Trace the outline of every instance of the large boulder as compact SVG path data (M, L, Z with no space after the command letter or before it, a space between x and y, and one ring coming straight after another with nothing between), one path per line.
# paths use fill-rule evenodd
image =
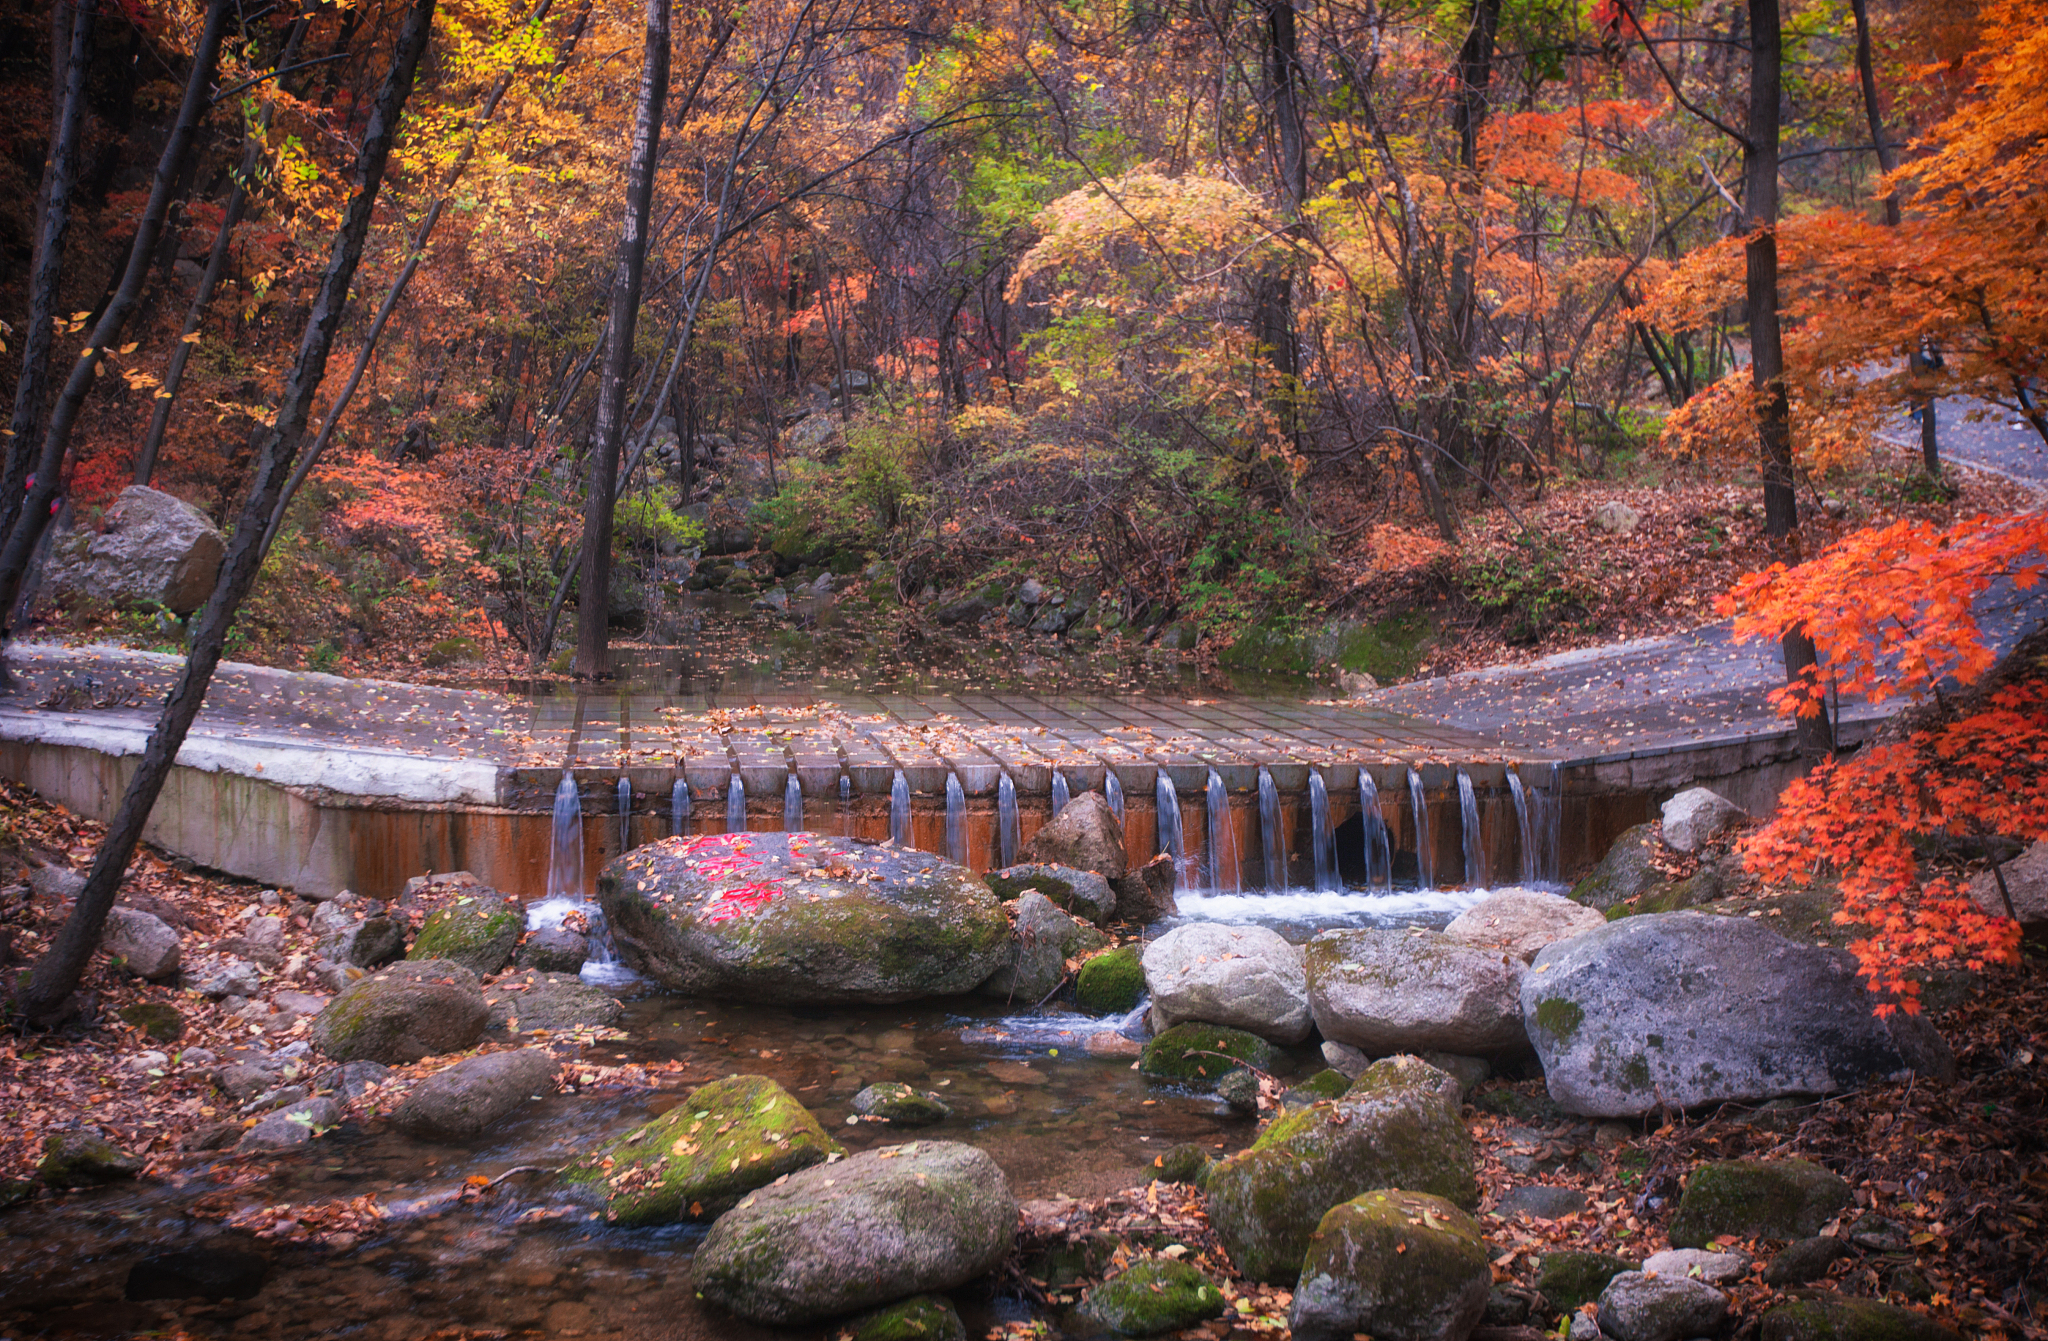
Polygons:
M1206 1187L1211 1223L1241 1271L1255 1279L1285 1284L1296 1279L1316 1228L1332 1207L1372 1191L1391 1187L1438 1196L1469 1211L1477 1208L1479 1195L1472 1141L1457 1112L1456 1082L1409 1058L1383 1061L1368 1069L1344 1098L1294 1110L1270 1123L1250 1148L1221 1161L1210 1170Z
M1151 994L1154 1027L1162 1031L1185 1020L1237 1027L1286 1046L1305 1041L1312 1025L1301 949L1268 928L1194 922L1173 930L1146 947L1142 959L1146 985Z
M1436 1051L1472 1056L1494 1056L1526 1051L1520 996L1525 967L1520 960L1499 950L1480 949L1432 931L1359 929L1323 932L1306 946L1305 963L1309 1000L1316 1025L1326 1039L1356 1046L1371 1054Z
M485 889L476 895L466 895L430 914L420 928L407 957L413 960L445 960L459 963L481 977L496 974L510 962L524 925L524 914L519 904Z
M1853 1203L1853 1193L1847 1181L1806 1159L1711 1161L1692 1170L1667 1235L1677 1248L1702 1248L1721 1235L1791 1241L1810 1237Z
M1276 1066L1278 1055L1266 1041L1255 1034L1229 1027L1188 1021L1160 1033L1144 1045L1137 1069L1152 1079L1214 1089L1225 1075L1247 1066L1269 1072Z
M1662 804L1662 842L1682 854L1695 852L1725 831L1747 819L1747 813L1730 801L1705 787L1695 787L1680 792Z
M178 498L144 486L132 485L122 490L105 514L100 533L59 537L46 568L45 588L58 597L85 597L122 606L161 605L180 617L193 613L211 596L225 550L223 538L203 512Z
M406 961L356 981L339 992L312 1023L312 1042L335 1061L367 1060L392 1065L414 1062L426 1057L461 1051L475 1045L485 1026L488 1010L477 976L459 964L438 960Z
M1291 1335L1298 1341L1344 1341L1363 1333L1382 1341L1465 1341L1484 1314L1492 1283L1488 1251L1479 1226L1469 1214L1441 1198L1402 1190L1376 1190L1333 1207L1318 1225L1303 1261L1290 1312Z
M2048 926L2048 841L2034 843L2014 859L2001 865L1997 874L1987 870L1971 879L1971 897L1984 912L1999 917L2007 916L2007 898L2021 926L2032 929ZM2004 890L1999 889L2002 877Z
M1569 896L1573 901L1604 912L1640 897L1666 879L1653 861L1664 849L1653 824L1641 824L1626 830L1617 838L1598 864L1571 889Z
M1010 1252L1019 1212L1000 1167L983 1151L955 1143L920 1142L870 1151L835 1163L809 1168L751 1194L715 1223L694 1258L694 1286L709 1301L752 1322L794 1326L867 1308L910 1295L956 1288L994 1268Z
M1122 946L1086 959L1076 976L1076 997L1079 1011L1092 1015L1126 1014L1136 1007L1145 994L1145 980L1140 956L1135 947Z
M1728 1311L1729 1297L1705 1282L1682 1275L1666 1275L1648 1271L1629 1271L1612 1277L1598 1300L1598 1318L1602 1331L1617 1341L1681 1341L1685 1338L1717 1335Z
M323 903L313 917L313 929L318 936L314 952L316 957L337 964L373 969L406 957L406 929L395 919L379 915L355 920L346 908L339 908L333 903Z
M556 1062L544 1049L528 1048L470 1058L418 1082L392 1114L395 1125L409 1134L427 1139L457 1142L473 1140L531 1100L553 1092Z
M1019 854L1020 863L1065 866L1096 873L1113 883L1123 877L1130 866L1122 826L1102 793L1090 791L1074 796L1060 812L1025 843Z
M505 974L492 983L486 998L490 1010L489 1027L515 1033L556 1032L581 1028L608 1028L622 1023L624 1007L607 989L583 982L578 974L545 972L531 969Z
M1447 937L1478 948L1504 951L1527 963L1547 945L1603 927L1607 919L1598 911L1557 894L1525 888L1507 888L1492 893L1451 921L1443 930Z
M1057 990L1066 976L1066 962L1107 946L1109 940L1091 925L1062 911L1041 893L1030 892L1012 904L1012 945L1010 957L979 987L982 994L1030 1007L1039 1004Z
M43 1155L37 1166L37 1173L49 1187L64 1189L92 1187L137 1176L146 1164L143 1157L126 1151L112 1143L99 1128L88 1126L71 1126L46 1135L42 1144Z
M1116 911L1116 896L1107 879L1096 872L1057 864L1019 864L990 873L984 878L1000 899L1008 901L1032 892L1040 893L1064 911L1100 925L1109 921Z
M607 1219L630 1226L713 1219L727 1211L753 1190L844 1153L803 1106L776 1082L762 1076L735 1075L694 1090L678 1105L590 1157L569 1165L564 1181L604 1200Z
M1814 1291L1779 1304L1761 1317L1760 1341L1961 1341L1961 1335L1921 1313L1879 1301L1828 1291Z
M108 911L101 947L120 959L122 967L140 977L152 980L168 978L179 972L181 955L179 934L176 929L156 916L130 908L115 906Z
M1854 961L1841 952L1794 944L1750 919L1681 912L1628 918L1541 951L1520 989L1523 1016L1544 1068L1549 1094L1568 1111L1586 1116L1635 1117L1660 1109L1831 1092L1913 1068L1936 1072L1943 1047L1923 1020L1899 1014L1882 1021L1872 1014L1874 1000L1857 979Z
M624 962L672 993L772 1002L886 1003L971 991L1004 964L1011 952L1010 925L997 898L972 871L930 854L813 835L764 832L673 838L642 846L608 864L598 879L598 899Z
M1226 1303L1221 1290L1197 1268L1173 1259L1146 1259L1105 1280L1089 1292L1083 1310L1116 1333L1127 1336L1148 1337L1181 1330L1222 1314Z

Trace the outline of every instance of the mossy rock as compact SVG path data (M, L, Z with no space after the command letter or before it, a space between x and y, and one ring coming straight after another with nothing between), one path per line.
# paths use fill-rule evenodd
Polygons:
M983 878L999 898L1007 902L1033 891L1040 893L1061 910L1099 925L1108 921L1115 913L1116 895L1108 880L1096 872L1050 862L1018 864L989 873Z
M920 1295L855 1318L833 1334L854 1341L966 1341L965 1326L950 1301L940 1296Z
M1025 1275L1054 1289L1063 1289L1101 1276L1119 1249L1125 1245L1123 1239L1106 1232L1094 1232L1072 1241L1058 1240L1047 1243L1024 1255L1022 1265Z
M581 1028L609 1028L622 1023L624 1007L605 989L585 982L574 972L547 972L531 969L499 977L489 989L490 1029L527 1033L538 1031L556 1032Z
M122 1008L118 1015L124 1022L143 1031L144 1035L152 1041L166 1044L174 1042L182 1036L184 1031L184 1018L178 1010L166 1004L154 1002L140 1002Z
M1468 1335L1484 1314L1492 1283L1488 1249L1473 1217L1442 1199L1403 1190L1372 1191L1332 1208L1317 1227L1303 1261L1290 1315L1290 1328L1305 1341L1365 1334L1388 1341L1420 1341Z
M52 1133L43 1140L43 1157L37 1166L37 1173L46 1185L60 1189L93 1187L135 1177L143 1167L143 1158L120 1149L95 1128L72 1128Z
M425 1057L461 1051L474 1045L484 1030L489 1010L476 976L460 964L439 960L407 960L353 982L336 995L314 1021L311 1033L314 1044L336 1062L371 1061L392 1065L416 1062Z
M1273 1071L1279 1055L1270 1043L1246 1031L1215 1025L1190 1022L1174 1026L1147 1043L1140 1057L1140 1073L1155 1079L1213 1089L1224 1074L1244 1064L1262 1071Z
M1782 1303L1765 1313L1761 1321L1761 1341L1962 1341L1959 1334L1916 1311L1868 1299L1818 1291Z
M1205 1181L1214 1162L1209 1151L1194 1143L1179 1143L1155 1159L1152 1166L1145 1170L1145 1179L1149 1181L1190 1184L1198 1187Z
M1145 993L1145 980L1140 956L1136 947L1122 946L1084 961L1077 976L1077 1006L1082 1013L1092 1015L1124 1014L1135 1008Z
M1640 898L1664 882L1664 876L1652 863L1652 857L1665 850L1654 826L1646 823L1626 830L1617 838L1600 862L1571 889L1568 896L1576 902L1606 912Z
M1137 1263L1091 1290L1083 1306L1086 1312L1120 1334L1143 1337L1178 1331L1223 1313L1225 1302L1222 1292L1207 1276L1191 1265L1172 1259L1151 1259Z
M897 1126L925 1126L941 1122L952 1116L953 1110L934 1093L918 1091L901 1082L879 1082L865 1088L854 1096L850 1107L854 1114L882 1118Z
M1614 1276L1639 1269L1637 1264L1616 1256L1594 1252L1570 1250L1545 1254L1541 1259L1537 1287L1555 1311L1567 1314L1577 1311L1581 1305L1596 1301Z
M1477 1207L1480 1195L1472 1140L1444 1083L1455 1093L1455 1082L1412 1058L1408 1067L1390 1061L1375 1063L1359 1079L1373 1081L1339 1099L1288 1112L1268 1124L1251 1147L1215 1164L1206 1184L1211 1222L1239 1269L1253 1279L1285 1284L1294 1281L1319 1221L1333 1206L1378 1189L1397 1188L1438 1196L1469 1211Z
M1312 627L1281 618L1269 618L1241 632L1217 657L1227 669L1256 670L1303 675L1334 665L1350 671L1367 673L1385 684L1413 675L1435 631L1426 615L1411 612L1368 623L1336 620Z
M749 1192L843 1152L806 1109L773 1080L759 1076L735 1075L694 1090L676 1107L592 1156L569 1165L563 1181L603 1198L608 1219L628 1226L712 1220L738 1203Z
M467 897L435 911L424 922L406 959L415 961L442 960L459 963L481 977L496 974L510 962L523 927L524 917L516 907L486 896Z
M1285 1092L1281 1097L1284 1104L1297 1107L1307 1106L1320 1101L1340 1098L1350 1091L1352 1080L1341 1072L1331 1069L1325 1069Z
M1810 1237L1853 1202L1852 1189L1844 1179L1808 1160L1735 1160L1704 1163L1692 1171L1669 1229L1669 1241L1678 1248L1703 1248L1720 1235L1788 1241Z
M35 1192L35 1185L32 1181L24 1179L0 1179L0 1213L26 1203L33 1199Z

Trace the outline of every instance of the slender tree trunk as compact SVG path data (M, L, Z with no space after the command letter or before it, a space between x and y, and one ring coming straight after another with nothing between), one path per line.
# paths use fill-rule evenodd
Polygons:
M608 672L608 619L612 525L627 387L648 241L648 227L663 110L669 78L669 0L647 0L645 50L616 279L613 284L607 346L591 446L581 547L575 673L595 678Z
M1302 228L1300 212L1307 190L1307 141L1300 103L1301 79L1296 18L1291 0L1265 0L1264 78L1275 124L1276 174L1291 233ZM1292 312L1292 273L1285 264L1269 263L1256 278L1253 306L1254 333L1276 372L1291 384L1300 371ZM1288 394L1276 397L1272 405L1292 436L1296 430L1293 396Z
M79 146L97 0L78 0L74 6L54 5L52 23L53 63L59 73L53 81L52 129L39 197L40 208L31 264L29 313L6 447L6 468L0 479L0 539L13 531L36 456L57 307L64 240L70 220L70 197L79 164Z
M1488 94L1502 0L1472 0L1469 30L1457 58L1453 128L1459 139L1459 162L1468 177L1462 193L1476 198L1477 145L1490 105ZM1469 358L1476 340L1475 281L1479 242L1476 227L1472 236L1462 241L1452 255L1450 315L1454 351Z
M106 349L118 340L141 295L150 266L151 256L168 214L176 182L183 176L183 163L210 102L211 77L230 13L229 0L211 0L178 116L159 161L151 191L129 251L126 267L113 297L94 327L51 413L36 466L36 475L0 556L0 656L4 656L8 625L31 558L49 521L70 437L84 402L101 371Z
M1779 0L1748 0L1752 61L1745 154L1746 304L1752 347L1752 386L1756 395L1764 491L1766 536L1783 561L1796 564L1800 557L1789 400L1784 378L1784 358L1778 294L1778 257L1775 233L1779 204L1778 188L1781 84L1781 38ZM1801 628L1783 636L1782 652L1788 682L1799 684L1817 676L1817 655L1812 639ZM1832 750L1832 733L1824 713L1797 718L1801 750L1815 756Z
M1856 64L1868 123L1881 172L1888 174L1897 167L1896 151L1887 138L1881 112L1874 70L1867 0L1851 0L1856 30ZM1896 227L1901 221L1900 203L1897 191L1887 193L1883 200L1886 224Z
M256 471L212 596L199 619L186 665L171 691L67 921L48 952L37 963L18 1005L32 1023L57 1020L99 942L102 927L156 800L203 701L237 613L260 568L264 527L304 432L360 258L404 104L430 33L434 0L417 0L404 17L390 68L375 101L357 162L358 184L349 201L271 428L258 431Z
M204 270L185 321L179 341L174 347L161 385L155 395L152 418L137 457L133 482L146 486L151 484L155 465L186 366L211 298L225 269L232 236L246 208L249 184L260 163L274 100L266 95L254 126L250 128L247 145ZM290 64L311 20L302 18L293 25L273 67L281 70Z

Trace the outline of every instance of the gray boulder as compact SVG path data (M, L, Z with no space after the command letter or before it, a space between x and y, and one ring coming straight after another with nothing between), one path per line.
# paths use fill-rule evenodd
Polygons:
M1377 1055L1434 1050L1476 1057L1518 1052L1527 1049L1520 997L1525 965L1511 955L1470 946L1437 933L1408 930L1345 930L1320 933L1306 946L1305 963L1309 1001L1316 1025L1326 1039L1347 1043Z
M86 882L85 875L67 866L51 864L31 868L27 875L28 884L36 897L59 906L74 901L83 890Z
M253 1153L285 1151L306 1145L320 1132L338 1125L342 1120L342 1110L331 1098L317 1096L291 1102L265 1117L245 1133L236 1149L241 1152Z
M1653 859L1663 846L1653 825L1643 823L1621 833L1597 865L1571 889L1569 896L1573 901L1604 912L1638 898L1665 880L1663 874L1654 866Z
M1095 872L1057 864L1019 864L990 873L984 878L1000 899L1009 901L1030 892L1039 892L1064 911L1100 925L1108 921L1116 911L1116 896L1107 879Z
M1631 917L1543 950L1521 985L1521 1006L1552 1097L1568 1111L1587 1116L1634 1117L1662 1108L1827 1093L1910 1069L1939 1070L1944 1047L1922 1019L1900 1015L1879 1021L1846 953L1793 944L1750 919L1680 912Z
M1090 791L1074 796L1065 808L1026 842L1018 855L1022 864L1062 865L1099 874L1113 883L1125 875L1130 866L1122 827L1102 793Z
M1241 1272L1254 1279L1285 1284L1296 1279L1317 1227L1333 1206L1378 1189L1397 1188L1438 1196L1470 1211L1480 1199L1471 1137L1456 1112L1456 1082L1410 1057L1378 1062L1363 1074L1344 1098L1294 1110L1269 1123L1251 1147L1215 1164L1206 1183L1211 1223Z
M879 1118L901 1127L927 1126L943 1121L952 1115L952 1109L935 1093L918 1091L901 1082L877 1082L856 1093L850 1104L852 1114Z
M1748 1272L1751 1259L1739 1252L1713 1252L1695 1248L1678 1248L1654 1254L1644 1261L1642 1271L1663 1276L1679 1276L1717 1285L1739 1280Z
M1011 925L995 895L975 873L931 854L814 835L761 832L672 838L640 847L606 865L598 881L598 899L624 962L673 993L772 1002L886 1003L972 991L1012 957Z
M1682 853L1693 853L1731 827L1747 819L1747 812L1708 788L1696 787L1680 792L1662 805L1662 840L1668 846Z
M553 1092L556 1063L544 1049L526 1048L470 1058L424 1079L415 1085L392 1114L394 1123L409 1134L426 1139L457 1142L473 1140L533 1099Z
M794 1325L868 1308L913 1294L953 1289L993 1269L1010 1251L1019 1212L1000 1167L979 1149L953 1143L923 1142L866 1152L838 1162L814 1166L752 1193L715 1222L695 1257L694 1286L707 1300L754 1323Z
M1612 501L1599 506L1588 518L1588 525L1597 530L1615 535L1631 534L1641 523L1641 513L1624 502Z
M239 958L227 957L186 972L185 981L209 999L222 1000L232 996L248 997L259 993L263 984L260 970L253 964Z
M198 609L211 594L225 550L222 536L203 512L180 499L144 486L132 485L122 490L105 515L100 533L61 536L53 548L45 575L46 589L58 597L84 597L122 606L160 604L181 617Z
M584 935L563 926L554 926L531 931L520 945L516 962L522 967L551 972L577 973L589 956L589 942Z
M1362 1333L1382 1341L1465 1341L1483 1316L1491 1289L1490 1256L1477 1223L1464 1211L1441 1198L1400 1190L1381 1190L1359 1196L1333 1208L1318 1225L1302 1264L1288 1322L1295 1341L1346 1341Z
M180 940L177 930L152 914L116 905L109 910L103 931L102 948L120 959L125 970L145 979L156 980L176 975L180 966Z
M329 918L328 928L315 944L315 956L333 963L374 970L406 956L406 931L396 920L381 916L369 917L357 922L344 914L340 921ZM318 931L321 915L316 912L314 920ZM322 904L322 912L334 905Z
M2038 928L2048 924L2048 841L2034 843L2014 859L2001 865L1998 876L1988 870L1974 877L1970 885L1970 896L1982 910L1994 916L2007 917L2006 898L2010 898L2013 910L2022 927ZM2004 884L2003 895L1998 884L2001 876Z
M1547 1220L1553 1220L1584 1211L1588 1204L1587 1194L1577 1189L1542 1185L1526 1185L1504 1192L1493 1212L1508 1219L1524 1214Z
M1066 914L1040 893L1026 894L1014 904L1011 956L979 987L982 994L1034 1006L1056 990L1066 975L1066 961L1107 945L1107 938L1088 923Z
M486 992L490 1029L527 1033L539 1030L554 1032L579 1028L605 1028L618 1025L624 1018L623 1005L604 988L583 982L575 972L558 973L524 970L497 978Z
M1617 1341L1681 1341L1685 1338L1717 1334L1727 1313L1729 1300L1723 1292L1698 1280L1631 1270L1614 1276L1600 1295L1598 1317L1602 1330Z
M1495 891L1451 921L1443 930L1447 937L1478 948L1504 951L1527 963L1547 945L1600 928L1607 921L1600 912L1557 894L1532 889L1512 888Z
M314 1044L335 1061L369 1060L394 1065L467 1049L480 1038L489 1012L476 976L461 965L442 960L407 960L356 981L341 990L315 1020L311 1031Z
M465 895L430 914L420 927L407 957L417 961L436 960L456 962L481 977L496 974L509 963L525 923L520 905L491 890L481 887L476 895Z
M1185 1020L1239 1028L1285 1046L1306 1040L1311 1022L1302 950L1268 928L1193 922L1175 929L1146 947L1142 959L1146 984L1152 998L1153 1026L1159 1033Z

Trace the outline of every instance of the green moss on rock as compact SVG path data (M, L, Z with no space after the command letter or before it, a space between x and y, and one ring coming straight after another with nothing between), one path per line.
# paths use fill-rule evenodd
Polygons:
M1613 1255L1573 1250L1546 1254L1541 1259L1537 1288L1559 1313L1573 1313L1583 1304L1596 1301L1614 1276L1639 1269L1635 1263Z
M422 925L407 958L414 961L443 960L459 963L481 977L495 974L509 963L524 924L519 910L493 898L466 898L433 912Z
M180 1012L167 1004L152 1002L140 1002L120 1009L119 1016L124 1022L139 1029L152 1041L160 1043L173 1043L184 1033L184 1018Z
M1862 1298L1817 1291L1778 1305L1763 1316L1761 1323L1761 1341L1961 1341L1959 1334L1912 1310Z
M1205 1181L1214 1161L1207 1150L1195 1143L1179 1143L1155 1159L1152 1166L1145 1171L1145 1178L1149 1181L1181 1183L1199 1186Z
M1600 862L1572 888L1568 896L1575 901L1605 912L1639 897L1663 881L1663 876L1650 859L1662 846L1653 825L1643 824L1631 828L1620 835Z
M1221 1291L1207 1276L1192 1266L1173 1259L1153 1259L1139 1262L1090 1291L1084 1306L1086 1312L1116 1331L1129 1336L1152 1336L1180 1330L1223 1313L1225 1301Z
M86 1188L135 1177L143 1167L143 1158L121 1150L94 1128L73 1128L51 1133L43 1141L43 1156L36 1171L46 1185L55 1188Z
M1174 1026L1147 1043L1140 1058L1139 1069L1144 1074L1155 1079L1213 1088L1223 1075L1243 1064L1266 1072L1274 1068L1278 1055L1270 1043L1248 1032L1223 1026L1190 1022Z
M920 1295L855 1318L835 1335L849 1336L851 1341L966 1341L965 1327L950 1301L938 1296Z
M1536 1024L1556 1040L1567 1041L1576 1034L1584 1019L1584 1010L1579 1004L1562 997L1548 997L1539 1002L1536 1013Z
M897 1126L924 1126L938 1123L952 1116L952 1109L934 1092L920 1092L901 1082L878 1082L855 1094L851 1107L854 1114L882 1118Z
M696 1089L678 1106L591 1157L569 1165L563 1180L603 1197L609 1219L628 1226L714 1219L751 1191L843 1151L799 1102L768 1077L736 1075Z
M1788 1241L1809 1237L1853 1202L1851 1187L1845 1180L1809 1160L1716 1160L1693 1169L1668 1232L1674 1248L1704 1248L1720 1234Z
M1099 1015L1127 1012L1135 1008L1144 995L1145 983L1140 956L1134 947L1124 946L1093 957L1083 963L1077 977L1077 1006L1084 1014Z
M1317 1226L1305 1255L1289 1319L1295 1336L1334 1337L1367 1334L1385 1341L1416 1341L1468 1335L1484 1314L1492 1283L1488 1252L1478 1225L1471 1216L1440 1198L1389 1188L1367 1193L1332 1208Z

